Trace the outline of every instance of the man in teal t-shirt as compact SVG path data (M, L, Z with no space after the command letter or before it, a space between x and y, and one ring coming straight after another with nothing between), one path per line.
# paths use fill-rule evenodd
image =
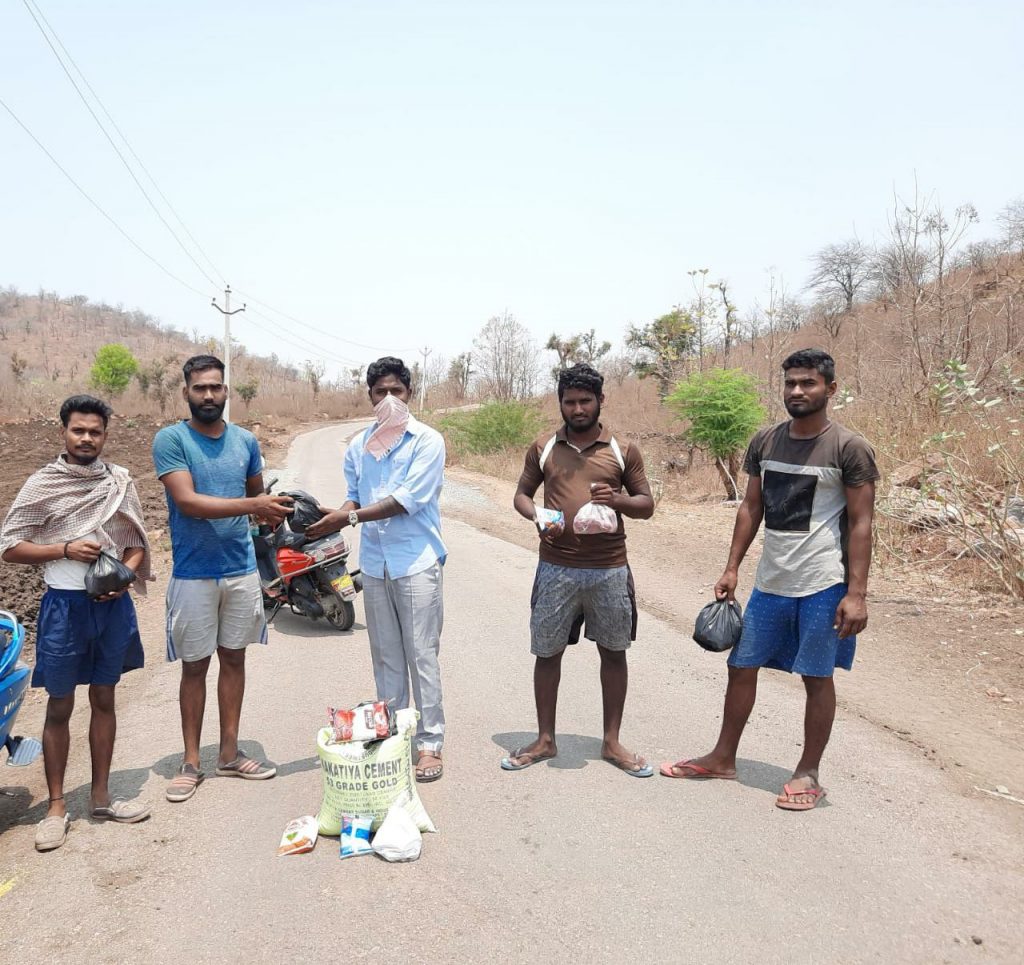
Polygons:
M250 514L277 524L291 510L289 498L264 494L259 445L253 434L222 419L228 393L222 362L211 355L191 357L183 367L185 382L183 394L193 417L160 430L153 441L153 456L157 475L166 489L172 544L173 570L167 593L167 660L182 659L180 706L184 744L183 764L165 792L168 800L179 803L191 797L205 776L200 769L199 748L206 697L206 675L215 650L219 661L220 750L216 774L254 780L273 778L277 769L243 755L237 744L245 677L245 648L251 643L268 641L261 588L247 520Z

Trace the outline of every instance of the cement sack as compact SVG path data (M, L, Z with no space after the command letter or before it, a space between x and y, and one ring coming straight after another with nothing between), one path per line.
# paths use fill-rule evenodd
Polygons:
M343 815L364 815L373 817L372 830L379 828L392 805L399 803L422 832L437 831L419 799L412 760L412 740L419 714L413 708L398 710L396 717L397 734L384 740L370 743L357 742L333 743L333 730L327 726L318 732L317 745L323 784L323 801L318 817L319 834L337 837L341 831Z

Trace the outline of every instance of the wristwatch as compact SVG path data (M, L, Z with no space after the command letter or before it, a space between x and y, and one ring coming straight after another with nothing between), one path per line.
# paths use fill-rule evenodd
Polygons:
M351 510L348 515L348 521L350 526L354 528L360 523L358 516L357 510Z

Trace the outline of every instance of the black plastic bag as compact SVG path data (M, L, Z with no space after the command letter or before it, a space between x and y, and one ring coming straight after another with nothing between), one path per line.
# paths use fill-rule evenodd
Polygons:
M137 574L115 557L102 550L97 559L90 564L85 577L85 589L92 598L96 599L109 593L121 591L137 579Z
M297 490L279 494L293 499L293 511L289 514L288 521L289 528L295 533L304 533L307 527L322 519L325 514L320 508L317 500L305 491Z
M704 649L713 652L723 652L730 649L739 642L743 628L742 609L738 602L724 599L715 601L705 606L699 613L696 621L693 639Z

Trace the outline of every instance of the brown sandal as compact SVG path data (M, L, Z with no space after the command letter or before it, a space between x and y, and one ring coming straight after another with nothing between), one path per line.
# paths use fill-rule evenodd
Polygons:
M429 783L440 779L443 775L443 764L439 755L428 751L420 753L421 758L425 756L434 758L438 763L423 767L417 764L415 771L415 775L417 783Z

